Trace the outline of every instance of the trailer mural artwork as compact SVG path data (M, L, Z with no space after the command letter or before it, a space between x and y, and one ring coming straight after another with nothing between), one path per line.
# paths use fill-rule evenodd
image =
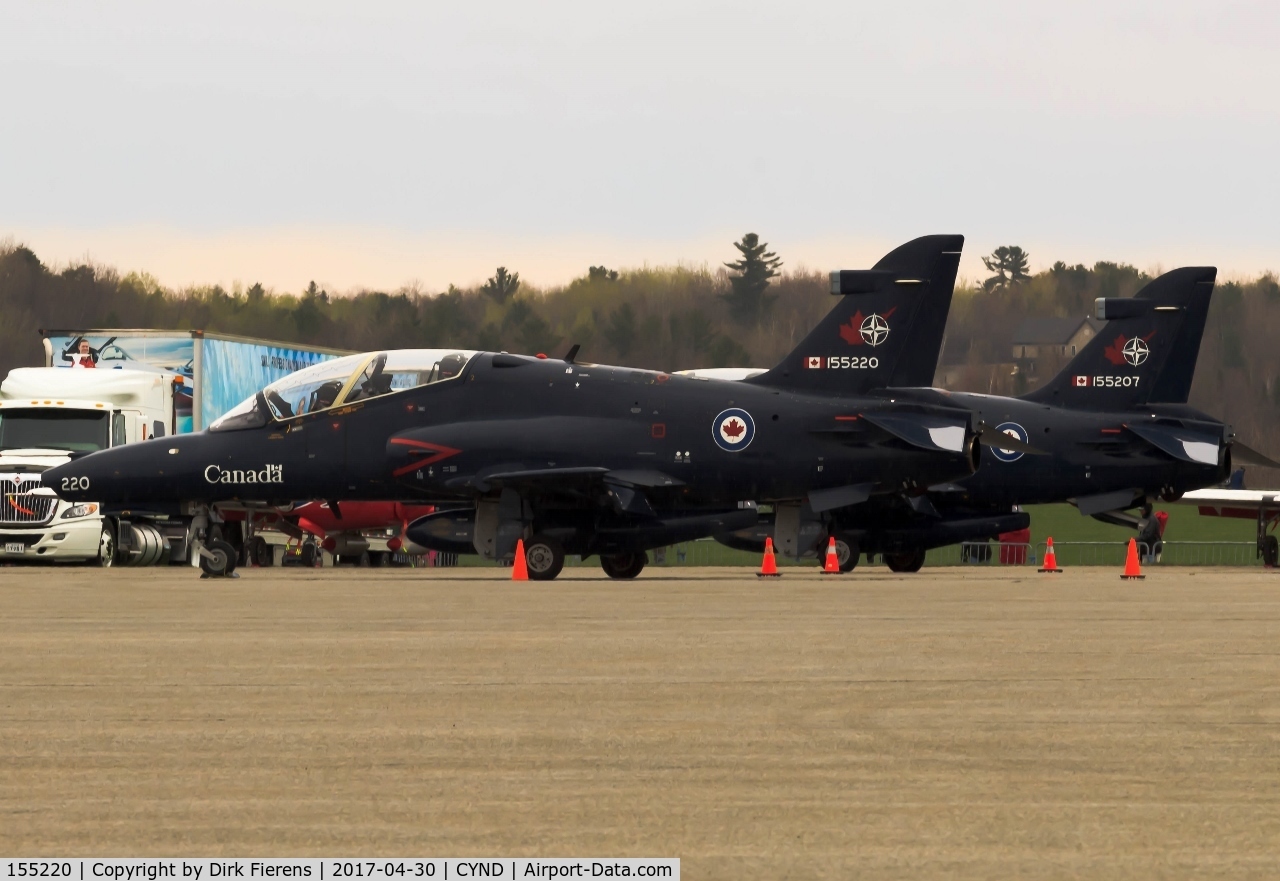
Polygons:
M191 333L162 335L123 331L119 333L102 332L64 333L55 332L46 337L46 363L48 367L139 370L169 374L182 381L173 381L174 407L176 418L175 433L187 433L193 430L194 367L196 340Z
M290 374L334 357L331 353L206 337L202 342L202 370L205 378L200 397L201 426L207 426L256 391Z
M47 331L45 338L46 367L143 370L170 374L173 383L177 418L174 434L201 430L257 390L293 372L346 353L333 350L291 347L277 343L195 331L96 330L88 331Z

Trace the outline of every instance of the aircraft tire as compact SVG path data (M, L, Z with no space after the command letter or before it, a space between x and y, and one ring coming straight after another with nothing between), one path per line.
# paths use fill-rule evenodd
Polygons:
M837 556L839 563L839 572L846 573L852 571L858 565L860 554L860 548L858 542L847 536L838 533L835 535ZM826 550L825 545L821 550L824 559Z
M921 569L925 560L926 552L924 548L918 548L907 552L884 555L884 561L890 570L897 573L915 573Z
M273 565L273 555L271 546L260 536L255 536L251 544L252 561L259 567L268 568Z
M205 574L211 577L221 577L228 576L235 570L236 558L235 548L229 543L220 539L216 539L206 544L206 548L214 557L213 561L201 555L200 560L200 567Z
M1275 535L1269 535L1264 538L1262 546L1262 556L1264 565L1275 569L1280 563L1280 539Z
M560 574L565 561L565 554L561 545L553 539L536 534L525 545L525 559L530 580L552 580Z
M607 576L614 579L632 579L638 576L647 563L647 554L642 552L601 555L601 562L602 568Z
M300 557L301 565L308 568L312 568L316 566L318 554L317 547L313 542L306 542L301 546Z

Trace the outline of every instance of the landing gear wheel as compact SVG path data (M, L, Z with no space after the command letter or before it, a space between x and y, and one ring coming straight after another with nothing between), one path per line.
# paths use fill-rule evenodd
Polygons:
M302 545L300 553L300 560L303 567L312 568L316 566L318 554L317 546L312 542L307 542Z
M1263 539L1262 548L1262 556L1265 567L1276 568L1280 563L1280 538L1275 535L1268 535Z
M859 563L860 547L856 541L844 535L836 534L835 539L836 553L840 573L846 573L852 571ZM826 551L825 546L822 550L824 560Z
M211 577L225 577L231 575L235 570L237 554L234 547L230 543L217 539L206 544L206 549L214 558L210 559L201 554L200 558L200 567L205 574Z
M638 576L647 563L647 555L644 551L611 555L601 555L601 562L602 568L608 577L616 579L632 579Z
M116 543L113 529L108 525L103 528L100 538L99 551L97 565L104 568L113 567L116 561Z
M925 561L926 553L925 548L917 548L910 551L883 555L884 561L890 570L897 573L915 573L921 569Z
M560 574L565 561L565 555L562 547L556 540L535 534L525 545L525 557L529 579L534 580L552 580Z
M271 546L260 536L255 536L251 544L251 551L253 563L260 567L266 568L273 566L273 554Z

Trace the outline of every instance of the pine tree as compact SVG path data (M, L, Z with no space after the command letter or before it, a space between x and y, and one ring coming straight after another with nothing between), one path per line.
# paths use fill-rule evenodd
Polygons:
M1020 246L1000 246L988 257L982 258L987 270L997 273L983 283L984 289L989 291L1004 289L1018 283L1029 280L1028 263L1029 255Z
M499 266L496 270L495 275L487 280L481 288L482 292L500 304L504 303L515 295L520 286L519 273L508 273L505 267Z
M740 260L724 265L739 273L731 278L731 291L722 297L730 306L733 319L743 325L757 324L764 319L776 298L766 294L771 279L779 275L778 269L783 263L775 253L767 250L767 243L760 243L756 233L747 233L734 246L741 254Z

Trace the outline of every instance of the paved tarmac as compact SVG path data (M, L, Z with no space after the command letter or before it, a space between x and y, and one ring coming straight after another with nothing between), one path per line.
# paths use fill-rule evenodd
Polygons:
M678 856L686 878L1280 877L1280 575L1259 570L1150 570L1146 582L1123 583L1114 570L1076 569L1054 578L1025 570L960 568L899 577L875 568L831 578L791 570L780 580L759 580L740 570L650 569L633 583L610 582L591 568L570 570L556 583L511 584L496 570L249 570L237 581L203 581L185 569L116 570L0 568L0 855Z

